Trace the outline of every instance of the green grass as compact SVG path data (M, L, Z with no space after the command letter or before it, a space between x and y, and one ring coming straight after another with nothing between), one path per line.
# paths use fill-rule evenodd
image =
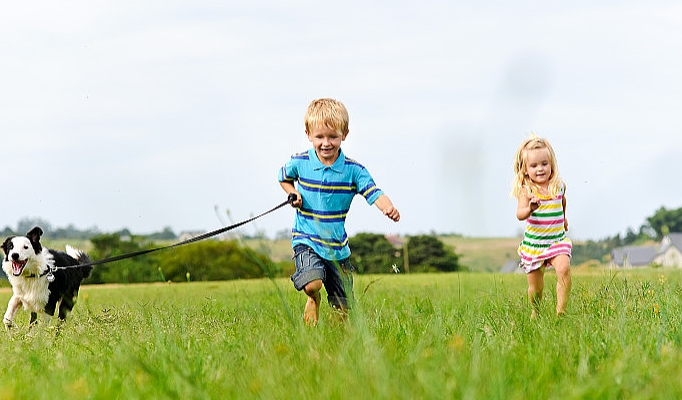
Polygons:
M84 286L72 318L59 328L38 325L29 331L27 312L19 313L18 328L0 343L2 381L0 399L107 399L111 398L274 399L307 398L338 399L613 399L681 398L682 348L681 313L682 271L656 270L626 272L575 271L573 291L566 318L553 316L555 276L548 272L541 319L530 322L524 275L477 274L473 273L355 276L356 305L346 324L336 326L328 321L329 307L324 303L317 328L304 327L301 317L305 296L295 291L287 279L116 286ZM11 293L5 288L0 293L0 302L5 305Z

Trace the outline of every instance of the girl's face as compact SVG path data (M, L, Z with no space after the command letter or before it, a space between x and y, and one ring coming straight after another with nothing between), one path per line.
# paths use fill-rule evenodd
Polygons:
M326 126L321 126L315 127L309 132L306 132L309 140L311 142L319 160L325 165L330 166L337 160L339 153L341 142L346 139L347 133L341 134Z
M539 185L547 184L552 176L552 171L548 148L541 148L536 149L526 150L525 154L526 160L525 159L526 173L533 182Z

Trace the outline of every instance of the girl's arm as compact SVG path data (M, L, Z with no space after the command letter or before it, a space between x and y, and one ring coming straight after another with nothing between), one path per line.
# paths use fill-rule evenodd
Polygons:
M521 221L525 220L530 217L533 211L534 211L538 208L540 203L539 199L535 196L530 196L524 193L518 196L518 201L516 213L517 219Z
M562 198L562 205L564 217L564 227L565 231L568 231L568 221L566 215L566 195L565 197L566 190L566 186L564 182L564 194Z
M301 194L297 191L293 182L287 181L283 181L279 183L281 184L280 185L287 194L287 195L292 193L296 194L296 200L290 204L292 205L292 206L297 208L302 206L302 198Z
M381 194L377 199L374 204L382 211L382 213L388 217L393 221L398 222L400 218L400 215L398 211L393 205L390 199L385 194Z

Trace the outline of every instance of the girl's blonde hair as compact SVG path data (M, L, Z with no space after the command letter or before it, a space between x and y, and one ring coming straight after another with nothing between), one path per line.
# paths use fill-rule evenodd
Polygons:
M526 152L529 150L542 149L547 149L552 172L549 179L548 188L549 194L553 197L560 193L562 186L562 181L559 174L555 153L551 145L546 139L538 137L532 132L528 139L524 140L518 148L515 156L513 168L515 174L512 186L512 195L518 198L521 194L536 195L539 193L539 187L530 179L526 173Z
M325 126L333 130L342 135L348 134L349 116L346 107L339 101L328 98L320 98L312 101L308 107L304 119L306 132L310 133L313 128Z

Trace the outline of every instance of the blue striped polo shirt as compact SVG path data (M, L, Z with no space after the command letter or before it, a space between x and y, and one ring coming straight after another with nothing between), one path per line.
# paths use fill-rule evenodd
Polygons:
M346 217L355 194L361 194L371 206L383 192L375 184L371 176L364 166L349 158L340 150L339 157L332 166L326 166L319 161L313 148L308 151L292 155L290 160L280 169L278 181L298 182L297 189L301 194L303 201L302 206L296 210L295 220L292 230L292 247L301 244L309 246L321 257L328 260L340 260L350 257L350 252L345 225Z

